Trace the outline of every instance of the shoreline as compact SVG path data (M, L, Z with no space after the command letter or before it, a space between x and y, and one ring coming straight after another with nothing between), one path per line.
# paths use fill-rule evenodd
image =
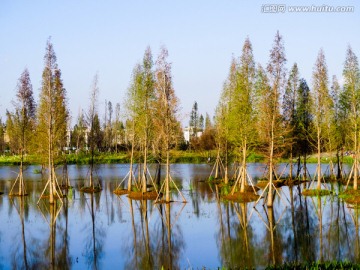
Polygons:
M214 164L216 157L216 150L208 151L177 151L172 151L170 159L170 163L175 164ZM100 153L95 156L95 164L123 164L130 163L130 155L125 152L121 152L117 153ZM84 153L76 154L72 153L70 154L66 154L66 163L69 165L73 164L76 165L85 165L90 164L91 155ZM20 165L20 157L16 155L0 155L0 166L13 166ZM262 156L252 152L247 159L247 163L266 163L266 159ZM28 155L24 160L24 165L41 165L41 161L34 155ZM336 165L336 159L335 155L325 153L322 154L321 163L327 164L331 161ZM317 163L317 157L314 155L309 155L306 161L309 164ZM343 164L353 164L353 158L349 156L343 156ZM64 164L65 157L63 155L57 159L56 165ZM136 154L133 163L142 163L142 158ZM152 156L148 156L148 163L157 163L157 160ZM283 158L278 160L278 163L289 163L289 159ZM232 156L229 163L232 163L237 159L233 156ZM293 164L297 163L298 159L293 159ZM210 156L210 162L208 161Z

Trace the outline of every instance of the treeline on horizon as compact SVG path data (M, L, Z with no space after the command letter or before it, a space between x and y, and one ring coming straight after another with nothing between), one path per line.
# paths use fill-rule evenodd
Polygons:
M154 62L150 47L146 49L142 61L135 65L125 99L122 103L122 113L120 113L120 103L113 105L111 101L106 102L105 114L101 122L98 110L98 79L96 74L89 95L90 105L87 111L81 110L73 127L69 126L69 113L66 92L51 41L47 41L41 90L38 101L34 100L29 71L26 68L19 78L15 100L12 109L7 111L6 122L0 124L0 133L6 133L9 139L8 145L1 141L1 150L7 149L14 155L36 154L43 162L47 162L50 149L55 160L64 159L62 154L67 147L88 152L93 148L94 152L104 152L133 151L141 153L139 162L150 154L161 162L165 156L166 147L165 138L169 140L168 144L170 149L191 150L217 150L225 164L234 159L244 166L250 153L258 153L265 157L271 170L279 158L298 159L316 153L320 162L320 152L336 152L338 165L344 150L350 150L357 165L358 154L360 73L357 57L350 46L346 50L342 76L343 82L342 87L335 75L331 77L328 73L324 51L320 49L314 64L311 84L300 76L300 70L295 62L288 71L283 38L277 31L266 67L255 63L250 39L246 39L239 57L233 57L213 119L206 113L206 119L198 114L198 103L194 104L189 120L190 142L185 142L179 118L179 102L172 85L171 64L167 62L168 53L166 48L162 48ZM164 113L161 99L168 101L168 107ZM171 95L168 100L161 97L160 92ZM167 130L164 130L164 119L169 119L167 125ZM67 130L72 130L70 139ZM320 168L318 172L319 178L321 174Z

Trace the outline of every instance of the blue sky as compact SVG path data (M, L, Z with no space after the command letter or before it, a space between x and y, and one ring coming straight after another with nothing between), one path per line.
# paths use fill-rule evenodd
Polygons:
M76 0L48 1L44 0L20 1L2 0L0 4L0 115L4 122L6 109L12 109L11 100L14 99L17 81L25 67L29 69L36 99L38 99L46 40L51 36L62 74L64 85L67 90L70 109L74 122L80 108L88 108L90 86L96 72L98 72L100 90L99 109L102 114L104 99L123 104L123 98L130 81L132 69L142 58L146 47L150 45L155 60L161 45L165 45L169 52L169 59L172 63L173 80L176 93L181 102L182 114L181 120L184 125L188 124L188 118L193 102L197 100L200 113L212 115L218 102L223 83L228 73L231 57L240 55L244 40L248 35L253 45L255 61L266 67L275 33L279 30L284 39L288 69L297 61L302 76L311 84L311 75L319 49L324 49L329 71L329 77L336 75L341 78L346 49L349 43L358 57L360 56L360 5L353 1L296 1L296 5L307 5L354 6L356 11L345 13L289 13L262 13L261 9L264 4L277 4L294 5L295 1L278 1L200 0L175 0L171 1L159 0L112 1Z

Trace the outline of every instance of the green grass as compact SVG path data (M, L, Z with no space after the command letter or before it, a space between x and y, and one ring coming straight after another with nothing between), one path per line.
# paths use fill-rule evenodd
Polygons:
M195 164L206 163L208 162L208 157L210 157L210 164L213 164L215 161L217 150L207 151L190 151L172 150L170 153L170 163L191 163ZM95 156L95 163L100 164L130 163L130 154L127 152L123 152L119 153L97 153ZM89 164L91 158L89 154L82 152L78 154L67 154L66 159L68 164L76 164L80 165L85 164ZM20 156L16 155L0 155L0 165L20 165ZM252 152L248 154L247 162L265 162L265 157L258 153ZM27 155L24 161L24 165L35 164L39 165L41 162L37 155ZM324 163L329 163L331 159L335 164L336 160L334 153L329 154L323 152L321 162ZM316 155L310 155L307 159L307 163L316 163L317 159ZM343 161L345 163L350 164L354 161L351 156L344 156ZM234 162L237 156L229 156L229 163ZM139 158L139 153L136 153L134 163L141 161ZM150 163L155 162L155 158L150 156L148 159ZM288 163L289 159L284 158L278 161ZM62 163L61 157L57 161L58 165ZM293 163L296 163L297 159L293 159ZM165 156L163 156L163 162L165 162Z
M305 196L311 196L315 197L316 196L323 196L330 195L332 192L330 190L320 189L306 189L301 193Z

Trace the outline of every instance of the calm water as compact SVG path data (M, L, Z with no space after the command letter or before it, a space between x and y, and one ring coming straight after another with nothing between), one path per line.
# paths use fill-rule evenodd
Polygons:
M83 185L88 173L88 166L69 166L69 174L73 188L62 205L51 207L44 199L37 205L38 199L45 183L40 174L33 173L38 167L28 167L26 173L28 196L22 199L17 197L12 199L7 196L16 177L17 167L0 167L0 190L6 194L0 196L0 269L47 269L52 268L69 269L161 269L162 265L166 269L215 269L222 266L234 268L247 266L261 269L269 265L288 261L349 260L353 262L360 262L359 237L359 213L341 201L336 195L319 198L313 198L300 196L303 186L297 186L291 189L283 187L279 190L281 197L276 197L273 209L264 208L262 200L254 209L254 203L236 203L217 200L216 187L203 182L209 175L211 167L207 165L172 164L173 178L182 191L188 202L185 204L178 202L162 205L151 202L130 200L125 196L119 197L112 193L128 171L128 165L103 165L98 167L97 171L102 183L103 191L93 195L79 192L79 187ZM262 177L264 168L262 164L249 164L249 171L252 176ZM174 192L171 196L181 202L181 197ZM337 184L327 186L337 191L339 188ZM310 172L314 170L314 165L310 165ZM58 170L59 180L62 170Z

